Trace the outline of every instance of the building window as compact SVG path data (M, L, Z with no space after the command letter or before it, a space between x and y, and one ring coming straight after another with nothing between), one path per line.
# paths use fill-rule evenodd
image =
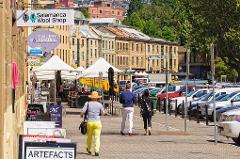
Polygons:
M148 45L148 51L150 54L150 45Z
M109 45L108 48L110 51L111 47L111 41L109 41Z
M95 40L95 46L97 46L97 40Z
M157 68L159 65L159 60L157 58Z
M126 49L128 52L128 43L126 43Z
M125 43L123 43L123 50L125 50Z
M157 44L157 53L159 53L159 46Z
M117 57L117 65L119 65L119 57Z
M119 50L119 43L117 41L117 50Z
M76 39L72 38L72 45L75 45L75 41L74 40Z
M152 45L152 52L154 55L154 45Z
M95 58L97 58L97 49L95 49Z
M64 43L64 39L65 39L63 35L63 45Z
M114 64L114 55L112 55L112 64Z
M126 65L128 65L128 60L129 60L127 56L126 58Z
M105 42L103 39L102 44L102 48L105 48L104 44Z
M80 45L84 46L84 39L82 39L82 44Z
M132 65L134 65L134 57L132 57Z
M132 44L132 51L134 51L134 44Z
M174 47L174 53L176 56L176 47Z
M118 10L118 15L120 15L120 12Z
M112 40L112 50L114 50L114 42Z
M174 59L174 63L173 68L176 68L176 59Z
M154 68L155 65L154 58L152 61L152 65Z
M143 68L143 61L144 63L143 57L141 57L141 65Z
M90 56L92 59L92 49L90 49Z
M102 10L100 10L99 13L102 13Z
M136 57L136 65L140 64L139 63L139 59L140 58Z
M138 51L139 47L138 49L139 45L137 43L136 46L136 51Z
M91 39L90 42L91 47L93 43Z
M120 50L122 50L122 43L120 43Z
M125 57L123 57L123 65L125 65Z
M120 65L122 65L122 57L120 57Z

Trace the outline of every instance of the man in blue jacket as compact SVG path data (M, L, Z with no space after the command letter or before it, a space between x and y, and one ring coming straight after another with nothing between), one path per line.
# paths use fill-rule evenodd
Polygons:
M130 136L132 135L133 121L133 117L134 109L135 99L134 95L130 90L131 86L129 85L130 84L126 85L126 90L121 93L120 98L120 103L121 103L123 108L122 109L122 115L121 130L121 134L124 135L125 123L127 117L128 115L129 128L129 132L128 132Z

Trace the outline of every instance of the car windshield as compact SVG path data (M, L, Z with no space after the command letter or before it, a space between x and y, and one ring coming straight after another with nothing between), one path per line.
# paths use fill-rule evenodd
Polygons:
M211 93L209 93L205 95L201 98L201 101L209 101L209 100L213 95L212 91Z
M229 100L239 92L234 92L230 94L221 99L221 101L228 101Z
M153 89L148 92L151 94L157 93L162 90L159 88L155 88L157 89Z
M187 94L188 97L192 96L195 92L198 92L196 91L192 91Z
M229 94L224 94L222 95L221 95L214 99L217 101L220 101Z

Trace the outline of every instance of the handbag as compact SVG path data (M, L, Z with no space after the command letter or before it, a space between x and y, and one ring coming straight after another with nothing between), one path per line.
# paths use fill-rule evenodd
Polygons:
M85 113L83 121L80 123L79 129L81 133L81 134L85 135L87 132L87 122L86 118L88 117L86 117L88 113L89 102L87 105L87 109Z

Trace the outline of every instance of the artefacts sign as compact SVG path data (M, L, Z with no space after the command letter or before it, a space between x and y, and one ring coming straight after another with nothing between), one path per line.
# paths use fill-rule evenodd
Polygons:
M17 22L17 26L41 26L66 25L74 25L74 10L70 9L47 9L45 10L17 10L17 17L16 15Z
M50 52L50 51L58 46L60 42L60 38L59 37L56 33L46 30L37 30L39 31L32 32L28 38L27 40L28 44L31 48L35 48L39 47L40 48L44 51L46 52Z
M76 144L72 143L32 143L30 142L25 144L25 155L24 159L76 159Z

